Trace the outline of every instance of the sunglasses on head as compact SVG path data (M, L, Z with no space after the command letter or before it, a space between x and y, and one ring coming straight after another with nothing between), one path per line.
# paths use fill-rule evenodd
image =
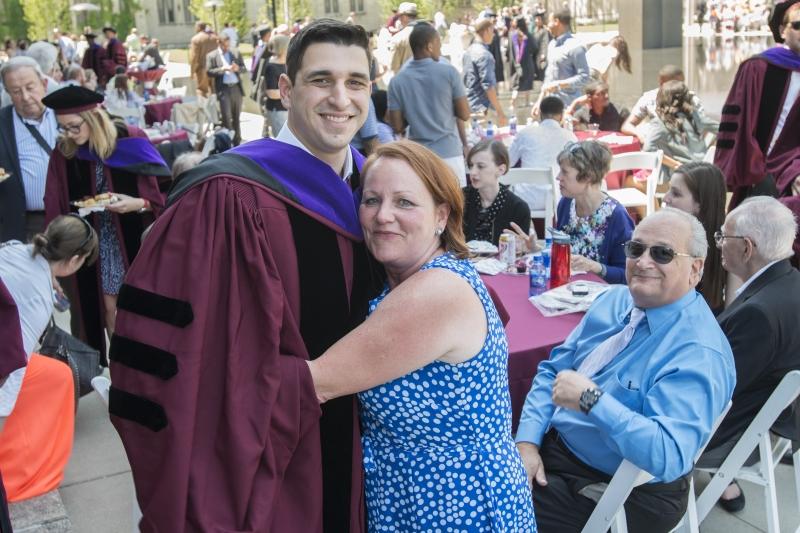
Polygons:
M80 245L76 249L75 254L80 255L79 253L88 245L91 240L93 236L93 229L90 223L84 218L77 214L73 213L69 213L67 216L76 218L80 220L83 224L86 230L86 235L84 239Z
M624 252L627 258L634 259L639 259L649 248L650 256L656 263L663 265L669 264L676 256L693 257L689 254L677 252L668 246L662 245L655 245L649 246L639 241L632 240L624 243Z

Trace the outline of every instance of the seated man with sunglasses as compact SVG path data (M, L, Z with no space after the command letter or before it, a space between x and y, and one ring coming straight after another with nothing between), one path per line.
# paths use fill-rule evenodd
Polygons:
M702 296L694 290L701 277L708 246L704 228L694 216L667 207L645 218L625 245L627 286L613 286L598 298L566 341L552 351L550 359L541 363L524 406L516 438L531 484L537 523L541 531L580 531L594 509L595 501L588 497L597 483L608 482L624 458L655 476L651 482L635 488L625 504L630 531L668 532L682 518L687 505L689 482L695 456L708 439L714 422L730 400L735 383L735 371L731 347Z
M730 409L698 462L697 467L719 467L788 371L800 368L800 330L796 327L800 312L800 273L790 264L797 227L793 212L776 199L764 195L748 199L728 214L723 226L715 235L716 244L721 250L723 268L746 282L736 291L735 301L718 316L718 321L732 348L737 375L737 382ZM730 512L741 511L745 505L745 497L734 480L720 499L721 507ZM791 410L786 410L774 428L788 427L790 434L795 432ZM757 454L746 465L758 461Z

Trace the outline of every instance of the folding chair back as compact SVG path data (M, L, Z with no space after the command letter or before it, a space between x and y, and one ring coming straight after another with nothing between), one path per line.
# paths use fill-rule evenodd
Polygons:
M581 533L593 533L604 532L611 528L616 533L627 533L627 521L624 506L625 502L634 488L650 481L653 476L627 460L623 460L598 502L592 514L583 529ZM710 439L728 412L731 406L730 400L724 409L714 422L708 438L704 444L698 451L695 457L695 462L703 452ZM689 510L684 518L684 524L689 518ZM690 485L690 496L693 496L693 485Z
M641 169L650 170L647 180L645 194L634 188L611 189L607 191L610 196L618 201L625 207L638 207L645 206L647 216L655 211L655 194L661 171L663 156L663 150L658 150L654 152L632 152L619 154L612 157L610 172Z
M557 189L553 173L550 168L512 168L504 175L500 177L500 182L511 187L512 191L526 201L531 209L531 218L544 218L546 227L553 225Z
M773 533L780 532L774 470L776 462L770 436L770 429L780 415L800 394L800 370L794 370L786 374L718 469L701 469L714 472L711 481L696 501L697 516L700 522L706 518L725 489L733 479L740 478L762 485L764 489L768 532ZM752 467L743 468L744 463L758 446L761 461ZM800 483L800 475L795 465L796 482ZM800 454L795 454L794 459L800 458Z

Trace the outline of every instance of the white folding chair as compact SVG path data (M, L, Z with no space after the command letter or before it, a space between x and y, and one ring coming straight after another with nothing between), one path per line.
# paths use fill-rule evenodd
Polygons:
M654 152L632 152L619 154L612 157L610 172L614 172L627 170L646 169L651 171L646 181L646 194L634 188L607 189L607 193L625 207L646 207L646 215L650 215L655 209L655 194L661 171L663 156L663 150L658 150Z
M780 530L774 469L782 454L787 450L786 443L779 440L777 445L773 448L770 436L770 427L774 424L778 417L800 394L800 370L794 370L786 374L718 469L700 469L714 473L712 479L697 499L690 498L689 505L695 506L699 524L705 519L731 481L738 478L763 486L767 519L767 530L771 533L779 533ZM793 454L796 488L800 490L800 452ZM744 468L744 464L755 448L759 448L760 462L752 466Z
M531 207L531 218L543 218L545 222L545 227L552 226L555 212L555 182L552 170L548 168L512 168L504 175L500 177L500 183L511 186L512 192L521 196ZM519 185L533 186L520 188ZM541 201L541 196L544 196L544 202Z
M627 521L624 504L633 489L653 479L652 475L627 460L623 460L600 497L595 508L581 533L605 533L610 527L613 533L627 533ZM695 463L702 454L706 446L728 412L731 406L730 400L724 409L714 422L708 438L696 454ZM690 519L688 509L687 514L675 529ZM690 496L693 496L693 481L690 475ZM600 491L603 484L594 484ZM591 498L590 494L586 495Z

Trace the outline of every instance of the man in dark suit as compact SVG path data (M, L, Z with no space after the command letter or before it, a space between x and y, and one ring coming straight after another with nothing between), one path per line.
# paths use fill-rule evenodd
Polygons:
M57 124L54 113L40 102L46 93L47 81L36 61L28 57L19 56L11 59L0 68L0 76L13 104L0 109L0 166L9 177L0 182L0 242L13 239L25 242L36 233L44 230L44 192L49 155L55 145L57 134Z
M244 92L242 84L241 73L246 72L246 69L241 54L230 46L230 37L221 33L218 37L219 48L209 53L206 58L206 69L208 74L214 81L214 89L219 99L223 127L234 131L233 145L237 146L241 143L240 117Z
M734 355L737 377L731 409L712 438L705 452L698 462L698 467L715 467L720 465L784 376L789 371L800 368L800 329L797 325L800 314L800 273L790 265L797 226L793 213L776 199L766 196L757 196L749 199L729 213L724 224L715 237L722 254L722 264L727 271L746 281L736 292L736 298L717 319L730 343ZM734 480L719 500L722 507L732 512L744 509L744 495ZM785 412L777 423L791 416L791 412Z

